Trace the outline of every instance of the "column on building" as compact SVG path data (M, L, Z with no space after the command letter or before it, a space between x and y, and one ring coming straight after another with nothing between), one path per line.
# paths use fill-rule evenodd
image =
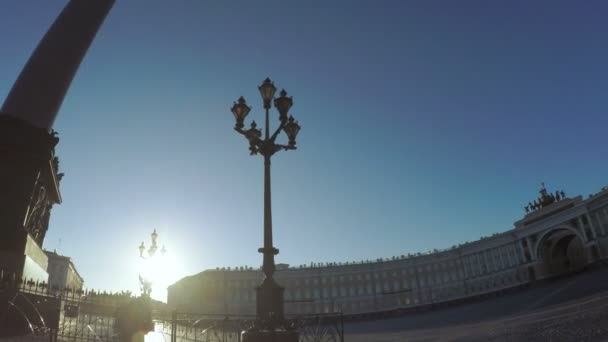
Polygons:
M589 213L586 213L585 215L589 225L591 231L593 236L593 239L596 240L597 238L597 233L595 227L595 226L592 221L590 216Z
M491 273L495 272L495 266L494 261L491 255L493 249L488 249L484 254L484 255L487 265L489 272Z
M608 234L608 208L603 208L602 211L604 215L604 221L605 229L605 233Z
M419 267L418 268L418 265L412 267L414 267L414 272L415 280L417 287L416 295L418 302L418 304L422 304L422 300L421 295L422 290L423 290L420 283L418 272Z
M478 266L478 264L475 258L474 254L469 254L471 255L468 255L469 262L469 266L471 270L472 277L476 277L478 274L478 270L477 272Z
M494 270L495 272L500 270L501 268L501 266L498 260L499 248L497 247L490 249L490 254L493 261Z
M578 216L577 219L578 224L580 228L582 234L585 240L584 242L586 242L590 241L589 235L588 237L586 231L586 230L582 220L582 216Z
M527 262L527 261L526 257L525 252L522 245L523 241L522 239L518 240L517 239L516 244L517 246L521 256L521 263L523 264Z
M513 248L511 244L507 244L505 247L506 249L506 253L507 257L508 267L513 267L515 263L514 260L513 252Z
M501 246L498 251L499 255L499 258L501 262L501 269L506 269L508 266L508 261L506 258L505 254L507 253L506 248L505 246Z
M499 269L498 266L499 266L496 260L496 248L491 248L489 251L489 257L491 260L492 264L492 268L493 272L495 272Z
M478 270L479 270L478 274L481 275L483 275L483 270L482 261L481 257L480 252L476 252L478 253L475 253L476 260L478 265Z
M535 256L534 249L531 240L529 236L528 236L525 238L527 243L528 249L528 250L530 254L531 261L533 261L536 259Z
M595 212L595 217L598 223L599 229L601 233L602 237L603 236L606 234L603 221L601 218L600 212L598 211Z

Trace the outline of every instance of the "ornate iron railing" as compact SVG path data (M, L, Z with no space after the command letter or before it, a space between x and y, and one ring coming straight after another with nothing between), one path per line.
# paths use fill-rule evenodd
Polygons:
M119 342L119 337L116 326L117 309L133 299L129 292L117 293L109 293L90 290L49 288L47 283L20 280L13 274L9 274L0 271L0 332L14 327L15 334L25 334L36 337L40 340L84 342ZM241 332L254 326L256 316L186 313L157 309L152 314L155 325L155 334L160 334L163 341L170 342L241 342ZM343 313L292 316L287 318L284 325L288 328L300 331L300 342L344 342Z

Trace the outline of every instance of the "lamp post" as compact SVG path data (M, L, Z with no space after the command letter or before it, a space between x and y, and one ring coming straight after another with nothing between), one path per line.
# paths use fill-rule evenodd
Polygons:
M151 235L151 244L147 251L147 256L143 254L146 250L143 240L138 248L139 250L140 258L147 260L153 258L158 250L158 246L157 241L158 235L155 229ZM139 273L139 279L140 285L142 292L142 296L146 297L150 297L151 292L152 288L152 280L148 279L148 275L144 274L143 278ZM164 245L163 245L160 251L162 256L166 253L166 249Z
M284 325L283 298L284 288L278 285L273 278L275 267L274 256L278 254L279 250L273 246L272 231L270 167L272 156L279 151L296 150L296 138L300 128L299 124L288 113L293 103L292 97L287 97L287 92L282 90L279 97L274 98L276 89L272 81L267 78L258 88L262 98L265 111L265 123L264 138L262 138L262 131L258 129L256 122L252 121L249 129L244 129L244 121L251 109L241 96L231 109L236 121L234 129L248 140L250 155L261 155L264 160L264 247L257 249L263 256L263 270L265 277L261 285L256 288L256 327L243 333L243 342L264 341L297 341L298 335L293 331L286 331ZM270 131L269 112L273 102L275 107L279 113L279 125L271 136ZM289 142L285 145L276 143L276 139L281 132L285 132Z

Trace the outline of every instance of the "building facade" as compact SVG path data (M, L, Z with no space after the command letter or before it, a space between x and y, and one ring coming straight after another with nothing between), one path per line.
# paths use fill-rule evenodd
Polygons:
M307 314L342 311L347 314L359 314L411 308L459 300L526 285L536 281L584 269L588 265L608 257L608 186L584 200L582 196L567 199L562 192L550 193L543 186L538 199L526 207L526 215L510 230L444 250L404 256L374 262L348 263L295 268L277 264L276 281L285 287L285 314ZM255 289L262 281L263 273L258 269L241 268L233 270L209 270L182 279L168 288L168 306L181 311L215 314L255 314L256 300Z
M81 277L71 259L71 258L57 254L56 251L51 252L49 251L45 251L48 258L48 266L47 271L49 275L48 280L48 287L49 291L59 291L67 288L76 290L77 289L82 289L85 280Z

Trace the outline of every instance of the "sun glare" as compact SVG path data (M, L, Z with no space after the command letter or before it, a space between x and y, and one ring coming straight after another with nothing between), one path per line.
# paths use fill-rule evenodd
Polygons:
M182 269L173 251L162 255L158 253L151 257L143 258L138 258L137 268L140 276L144 279L151 282L152 289L151 296L152 298L163 302L167 302L167 287L183 276Z

